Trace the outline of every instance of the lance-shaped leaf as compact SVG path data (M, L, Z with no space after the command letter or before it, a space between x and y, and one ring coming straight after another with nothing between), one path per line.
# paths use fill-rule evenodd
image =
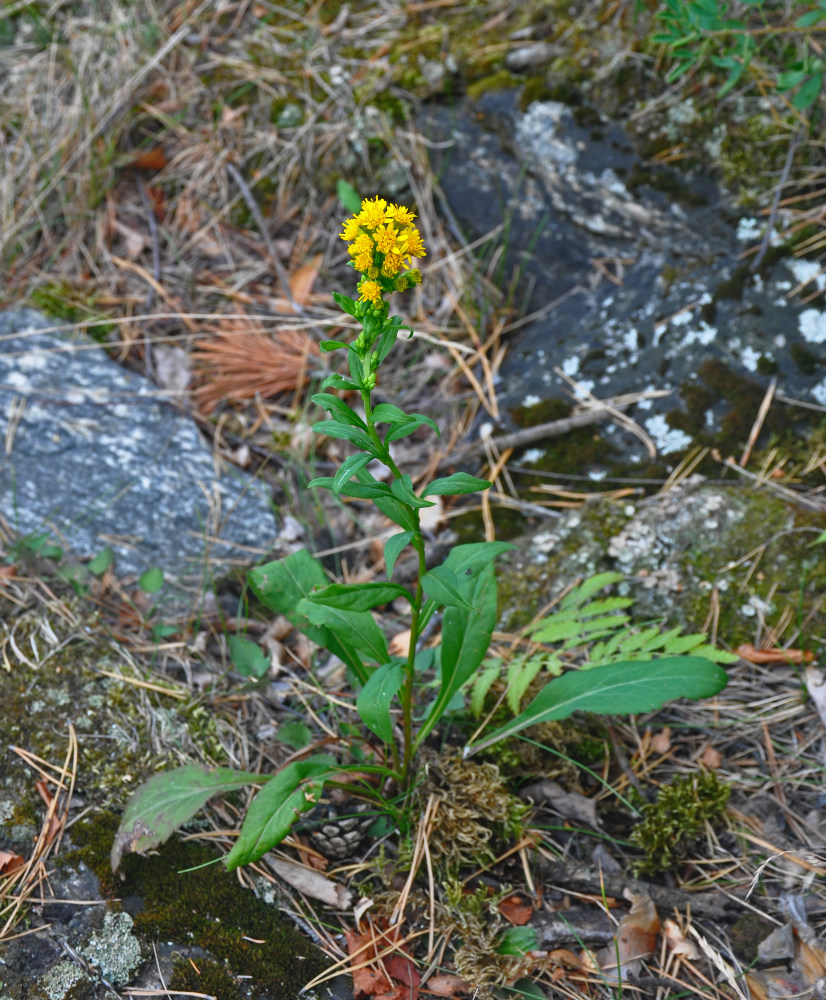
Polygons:
M124 852L147 851L165 842L174 831L198 813L212 796L241 788L262 781L261 775L224 768L209 768L193 763L155 775L136 789L128 802L111 849L112 870L116 871Z
M333 290L332 295L337 304L346 312L355 318L355 301L350 297ZM358 211L358 209L350 209L349 206L345 205L350 211Z
M300 603L316 588L326 586L327 579L319 562L303 549L283 559L274 561L251 570L248 576L253 592L270 610L283 615L301 632L313 642L337 656L350 668L361 683L365 682L369 674L356 649L325 627L316 627L299 608Z
M341 423L336 420L323 420L316 423L312 428L315 432L335 438L348 440L361 450L380 458L372 439L361 428Z
M571 671L549 682L517 717L477 743L464 749L467 756L538 723L566 718L577 710L614 715L633 714L659 709L665 702L684 697L698 699L712 696L724 688L728 679L725 669L703 658L678 656L646 661L631 661L609 664L584 671Z
M345 484L371 461L371 455L355 454L345 459L333 478L332 491L338 496Z
M337 770L335 758L319 755L291 763L268 781L256 795L247 811L238 839L225 861L228 869L233 870L241 865L253 863L284 839L299 816L314 807L320 799L325 778Z
M311 398L313 402L330 412L338 421L347 424L366 430L366 424L359 415L340 398L328 393L314 393Z
M445 564L437 566L422 576L421 581L423 589L427 595L441 605L460 608L469 609L473 607L464 596L460 590L455 573Z
M461 471L450 476L437 479L432 482L424 489L422 496L441 495L456 495L467 494L488 489L492 486L492 482L474 477Z
M339 374L335 373L323 379L321 386L322 390L330 387L348 391L357 390L360 386Z
M402 661L397 659L379 667L371 676L358 695L356 706L359 714L366 726L387 744L393 743L393 718L390 712L390 704L403 684L405 673Z
M462 587L462 593L472 605L472 609L447 607L444 613L442 628L440 683L438 694L417 736L415 746L419 746L447 710L454 696L477 669L487 653L497 616L497 603L496 580L492 565L488 563Z
M420 499L413 489L411 477L407 474L405 474L399 478L395 479L391 482L391 490L394 496L402 502L415 509L430 507L435 506L433 502Z
M414 536L414 532L409 530L393 535L387 539L384 549L385 569L386 574L389 580L392 576L396 560L403 549L407 546Z
M409 591L401 585L397 584L376 582L376 583L333 584L312 592L308 599L314 603L347 611L363 612L403 597L410 603L412 599Z
M345 611L337 608L316 604L310 599L304 599L298 606L299 612L307 616L314 625L323 625L344 643L365 653L377 663L382 664L390 660L384 635L369 612Z

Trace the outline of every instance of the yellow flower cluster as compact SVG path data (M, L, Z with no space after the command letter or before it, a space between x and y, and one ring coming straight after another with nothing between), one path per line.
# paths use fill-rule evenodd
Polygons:
M412 267L412 259L426 256L426 251L419 231L412 223L416 216L404 206L392 204L378 197L362 200L360 212L345 221L340 238L350 243L348 251L353 260L353 266L364 276L359 284L360 301L380 302L384 291L391 291L419 283L421 279L420 271L410 270L399 280L399 275L407 267Z

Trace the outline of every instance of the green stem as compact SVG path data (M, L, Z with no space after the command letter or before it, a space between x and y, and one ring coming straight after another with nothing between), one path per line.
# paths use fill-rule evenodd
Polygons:
M410 641L407 662L405 666L405 679L401 694L403 717L403 751L401 767L401 788L407 790L410 778L410 771L413 755L412 710L413 706L413 684L415 672L415 658L423 600L422 578L426 571L424 541L420 530L417 531L410 543L418 554L418 570L415 597L412 606ZM418 527L418 510L415 514Z
M413 507L411 511L416 523L415 533L410 543L418 554L418 570L415 595L412 604L410 643L405 671L405 679L399 695L402 707L403 739L401 762L396 744L392 745L394 769L400 774L401 789L406 790L409 784L413 750L412 716L413 708L413 689L416 649L424 595L421 580L426 571L424 541L419 524L419 511ZM391 457L389 450L380 439L373 418L370 390L361 390L361 394L368 433L381 455L381 459L397 480L403 475Z

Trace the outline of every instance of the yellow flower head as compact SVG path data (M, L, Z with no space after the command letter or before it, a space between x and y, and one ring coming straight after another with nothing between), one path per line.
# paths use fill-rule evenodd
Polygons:
M353 241L358 237L360 230L360 225L358 217L354 216L345 221L343 230L339 237L342 239L348 241Z
M387 201L377 196L371 201L368 199L364 199L361 204L361 210L357 218L360 224L366 228L373 229L377 229L387 221Z
M417 216L404 206L394 204L388 207L387 212L388 217L393 219L398 224L402 226L409 226Z
M384 254L403 254L408 241L408 236L407 231L403 232L399 232L392 223L388 223L380 227L373 235L378 251Z
M370 281L362 280L359 286L363 300L375 302L382 292L392 290L388 285L382 286L379 279L395 279L415 257L424 257L426 253L420 233L412 223L416 215L404 206L388 204L385 199L377 197L362 200L360 212L344 222L340 237L349 243L348 252L356 269ZM366 284L368 288L366 297L363 288Z
M360 294L359 301L369 301L377 305L382 299L382 289L380 284L376 281L367 279L361 281L358 286Z

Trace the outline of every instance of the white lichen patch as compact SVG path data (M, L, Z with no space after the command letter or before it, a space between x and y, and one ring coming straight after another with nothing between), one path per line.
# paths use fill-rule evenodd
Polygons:
M739 220L736 231L736 236L737 240L745 243L751 243L761 238L763 233L764 223L754 218L748 217L744 217Z
M124 984L129 982L142 960L140 946L133 934L133 921L127 913L106 912L101 929L93 933L82 951L83 956L93 965L99 968L104 978L115 984Z
M527 450L522 457L523 463L529 464L533 464L539 461L545 454L544 450L537 448Z
M668 454L686 449L692 443L689 435L678 429L671 428L663 415L657 414L645 420L644 425L647 431L654 441L659 451L663 454Z
M522 405L525 407L532 407L540 403L541 399L538 395L534 394L528 394L523 398Z
M818 310L811 308L800 313L798 319L798 327L801 335L807 342L820 344L826 342L826 315Z
M826 273L819 263L815 261L794 259L788 259L784 261L787 268L791 271L799 285L806 285L813 281L817 288L822 291L826 286Z

